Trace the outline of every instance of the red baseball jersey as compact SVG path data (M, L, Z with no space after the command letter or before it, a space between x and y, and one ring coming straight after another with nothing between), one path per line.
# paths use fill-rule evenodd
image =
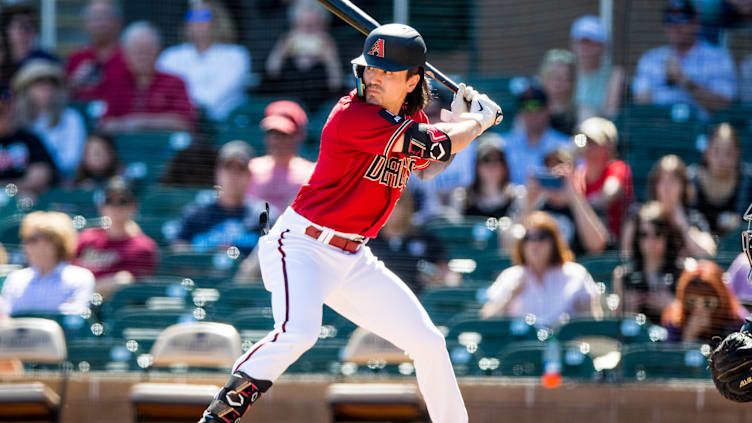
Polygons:
M407 118L396 116L379 106L368 104L353 91L349 95L342 97L332 110L322 131L320 150L317 163L309 182L303 185L291 207L298 213L315 223L345 233L355 233L373 239L387 220L406 185L412 171L426 168L431 161L391 151L394 144L412 124L428 123L428 117L421 111Z

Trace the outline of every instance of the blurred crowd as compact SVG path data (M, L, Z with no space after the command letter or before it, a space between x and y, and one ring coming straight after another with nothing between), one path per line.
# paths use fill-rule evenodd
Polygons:
M326 113L326 106L349 89L334 37L328 32L330 14L311 0L289 1L289 28L271 48L263 69L251 69L251 52L238 41L231 15L220 0L191 0L183 24L183 43L164 47L158 29L146 20L126 24L117 2L90 0L82 15L89 42L63 59L39 47L39 11L20 1L0 9L0 182L31 198L41 198L52 188L101 190L103 195L97 207L103 225L77 232L69 215L52 210L28 213L19 228L27 267L9 274L2 287L3 309L11 315L31 311L82 312L94 291L105 295L155 274L161 255L184 251L222 251L235 246L242 261L234 281L252 283L260 277L254 251L261 232L257 218L268 202L275 218L289 205L316 165L300 152L309 135L312 116ZM750 267L742 255L725 270L715 263L721 239L737 236L742 213L752 200L752 165L743 161L743 141L738 127L726 122L710 124L701 161L687 164L678 154L656 157L647 177L646 201L637 201L631 165L620 156L622 139L614 122L624 104L689 105L705 123L717 112L752 100L752 54L736 64L721 41L735 30L748 30L752 24L752 0L700 1L670 0L662 11L666 44L645 52L632 73L610 63L611 35L597 16L587 15L572 21L569 41L543 55L537 74L524 80L515 92L514 116L507 132L488 132L458 156L447 171L431 181L413 180L378 238L370 240L368 246L418 294L439 286L460 286L464 282L439 234L427 229L431 221L486 220L498 236L500 252L513 263L490 281L481 317L536 315L541 325L556 326L562 316L638 313L667 328L670 341L709 341L712 336L736 329L752 304L752 286L745 281ZM126 170L118 137L147 132L187 132L198 142L174 156L158 183L171 187L214 187L212 199L186 206L166 247L161 247L138 226L140 189ZM250 94L294 98L263 103L263 117L247 135L264 139L236 139L215 148L206 124L221 122L249 101ZM577 260L611 252L621 259L609 283L618 301L606 302L592 275ZM448 99L439 95L428 114L434 119ZM251 88L252 75L260 75L260 82Z

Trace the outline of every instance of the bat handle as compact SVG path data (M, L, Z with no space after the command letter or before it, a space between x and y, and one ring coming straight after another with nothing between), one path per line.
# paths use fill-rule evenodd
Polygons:
M426 63L426 72L428 76L437 81L448 88L453 92L456 93L458 89L458 85L450 78L437 69L432 65L430 63Z

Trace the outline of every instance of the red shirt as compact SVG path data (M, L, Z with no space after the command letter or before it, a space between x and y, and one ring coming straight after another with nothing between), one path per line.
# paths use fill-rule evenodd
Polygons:
M89 46L75 52L69 57L65 67L66 74L69 81L78 85L71 90L71 97L80 101L89 101L104 98L108 84L112 84L121 79L128 77L128 70L120 47L104 62L100 61L93 47ZM89 70L84 71L85 67Z
M189 97L183 80L176 76L162 72L156 71L150 85L145 88L141 89L136 86L134 77L129 71L126 77L118 80L108 85L105 97L107 108L104 118L113 117L120 117L131 114L162 114L169 113L179 115L192 125L196 122L196 112Z
M111 275L123 270L128 271L136 277L140 277L153 274L157 264L157 245L152 239L142 233L133 237L116 240L108 238L105 230L98 228L90 228L80 233L74 264L84 267L92 271L97 278Z
M590 183L584 177L586 170L586 164L582 165L580 171L585 181L585 195L592 204L591 198L598 195L602 192L606 180L610 177L614 177L618 179L623 189L623 194L620 200L612 203L607 210L608 222L608 226L611 233L614 237L618 238L620 234L624 216L633 197L633 187L631 170L628 164L620 160L614 160L609 163L599 179Z
M368 104L353 92L343 97L334 107L322 131L319 156L313 174L307 184L303 185L292 205L295 211L315 223L341 232L359 234L365 237L374 238L389 216L404 189L413 170L426 168L431 162L391 151L395 142L403 135L406 129L417 122L428 123L428 117L421 110L407 119L392 114L379 106Z

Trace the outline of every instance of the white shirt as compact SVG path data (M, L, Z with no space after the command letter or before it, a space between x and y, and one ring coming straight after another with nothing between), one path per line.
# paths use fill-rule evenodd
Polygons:
M536 315L536 325L547 327L557 324L561 315L566 314L573 316L584 307L589 310L590 300L599 296L597 287L591 276L583 266L574 262L565 262L563 266L550 269L543 276L543 281L538 281L536 276L524 266L513 266L503 271L487 292L489 301L505 303L509 301L507 316L522 317L531 314ZM521 292L513 298L510 298L520 283L525 284Z
M668 105L682 103L695 105L706 118L708 112L701 108L687 90L683 88L666 84L666 65L669 57L677 57L682 71L689 79L698 85L714 93L730 99L736 98L737 90L737 79L733 59L727 50L712 45L699 39L688 52L681 56L670 45L662 46L648 51L639 60L636 73L633 82L633 90L635 95L650 94L653 104L660 105Z
M70 176L74 174L82 158L86 135L86 129L84 121L79 112L71 108L66 108L62 111L58 125L50 127L50 115L42 114L33 121L30 128L32 132L39 136L47 148L59 171L65 176Z
M62 261L53 270L44 275L40 275L37 269L30 267L11 272L7 277L2 288L2 294L11 315L26 312L42 312L76 314L81 313L88 309L89 302L94 291L95 279L93 273L87 269Z
M188 92L194 104L204 107L211 118L217 120L224 119L236 107L245 100L245 91L249 81L251 68L251 55L243 46L227 44L214 44L202 53L198 52L192 43L184 43L166 49L160 56L157 62L157 68L161 71L173 74L183 79L186 83Z

